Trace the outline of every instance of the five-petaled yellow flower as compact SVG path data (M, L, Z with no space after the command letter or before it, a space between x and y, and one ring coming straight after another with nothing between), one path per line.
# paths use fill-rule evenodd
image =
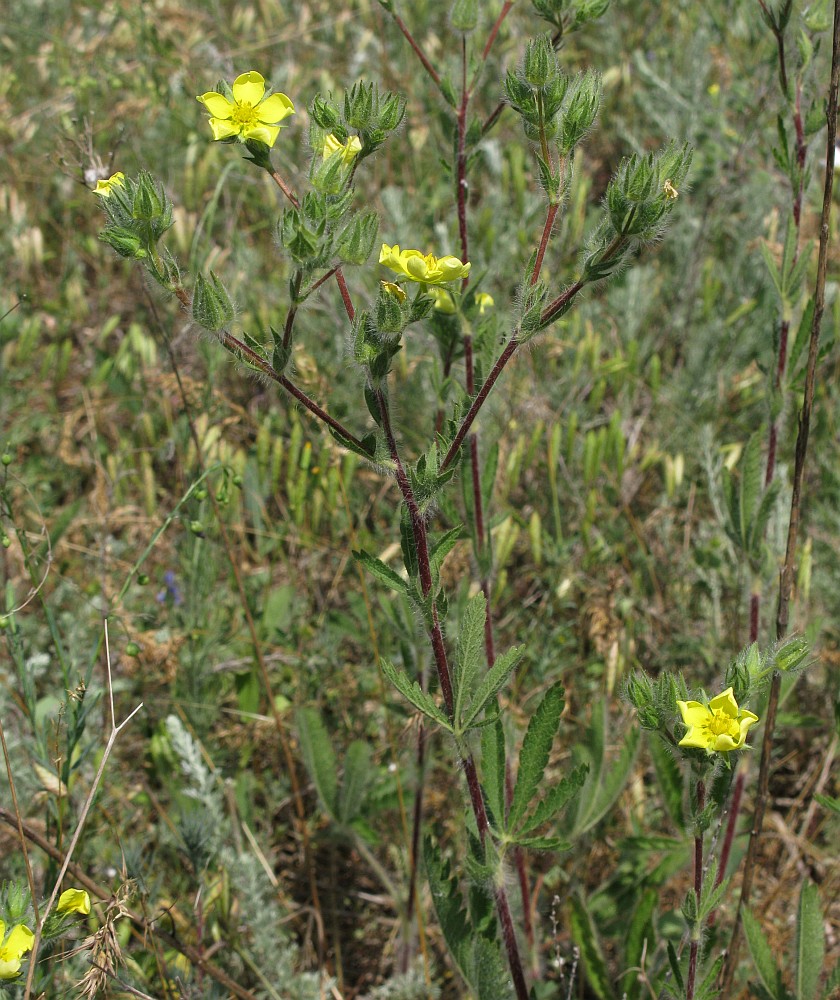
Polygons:
M334 134L330 133L324 140L323 154L324 160L336 153L341 152L341 158L345 164L350 164L361 151L362 147L362 143L358 136L351 136L344 145L340 141Z
M115 187L124 187L125 176L123 172L118 171L106 179L102 179L98 180L93 192L103 197L109 197Z
M683 746L705 749L707 753L732 751L744 747L748 731L758 720L758 716L747 710L739 708L733 694L733 687L711 699L708 705L695 701L676 701L684 723L689 729L678 745Z
M34 940L34 933L23 924L16 924L5 937L5 923L0 919L0 980L7 980L15 978L20 972L22 958L32 947Z
M285 94L276 93L265 98L265 80L258 72L252 71L238 76L232 86L233 102L218 92L208 92L197 97L198 101L204 104L211 116L209 122L215 141L239 136L242 140L253 139L260 141L271 147L275 144L280 131L280 122L296 112L292 102Z
M431 254L424 255L421 251L412 249L401 251L399 245L389 246L383 243L380 255L379 262L399 274L411 280L432 285L437 285L463 278L468 275L471 264L462 262L456 256L446 255L438 258Z
M56 912L60 914L67 913L79 913L85 915L90 914L91 904L89 895L86 891L79 889L71 888L64 891L60 896L56 908Z

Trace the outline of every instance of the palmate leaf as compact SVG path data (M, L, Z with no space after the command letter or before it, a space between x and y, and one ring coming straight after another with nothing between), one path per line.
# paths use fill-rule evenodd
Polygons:
M544 797L537 805L533 813L522 822L518 831L520 838L553 818L578 794L585 784L589 768L588 764L582 764L573 769L571 773L555 785L551 787Z
M327 730L319 712L312 708L305 707L298 710L295 714L298 730L298 735L304 764L325 809L332 819L338 819L337 772L337 760Z
M594 790L591 795L582 795L583 807L578 813L575 824L575 833L579 835L589 830L602 820L611 809L626 783L639 746L641 730L633 725L626 735L620 753L607 772L605 778L603 774L594 789L590 778L587 785Z
M372 573L378 580L399 593L408 594L408 585L404 579L381 560L364 550L353 550L352 554L354 558Z
M506 753L504 731L498 712L494 719L482 732L482 755L481 759L484 791L495 827L500 830L505 829L505 763Z
M795 943L795 961L796 965L795 988L797 1000L814 1000L824 960L824 941L823 918L817 888L809 882L804 882L801 889L797 916Z
M591 917L583 899L579 896L573 895L570 900L571 909L570 926L572 937L580 950L587 979L595 995L601 1000L614 1000L615 996L598 935Z
M478 718L485 709L490 701L495 697L504 685L522 657L522 647L513 647L498 657L493 667L485 673L466 712L461 725L461 731L465 732L476 725Z
M685 821L683 807L683 790L684 782L682 770L662 739L654 735L649 744L651 756L667 813L679 830L685 830Z
M458 640L458 652L452 679L453 680L455 705L454 714L456 721L461 718L465 705L469 704L478 677L484 663L484 634L486 615L486 598L480 590L468 603L461 619Z
M412 680L402 671L389 661L383 658L380 661L383 672L388 679L397 689L414 707L428 718L452 733L452 727L449 721L431 697L421 689L418 683Z
M463 978L470 984L471 960L471 944L473 933L466 910L463 905L463 899L455 879L451 877L449 864L441 858L439 847L427 837L424 841L424 861L431 894L440 927L450 952Z
M557 682L549 688L530 720L520 753L517 777L508 818L509 828L515 831L540 786L565 704L563 684Z
M648 888L642 895L635 909L627 931L624 960L624 967L630 970L624 976L619 984L628 1000L638 1000L642 989L642 984L636 970L640 967L643 955L653 953L655 949L655 934L653 917L659 896L656 890Z
M770 996L777 1000L789 1000L789 995L783 984L781 973L776 964L769 944L761 929L760 924L749 909L744 908L742 915L743 925L745 936L750 953L762 984Z
M339 820L348 826L362 811L365 803L365 792L371 777L371 748L365 741L354 740L348 748L344 763L344 774L338 797Z

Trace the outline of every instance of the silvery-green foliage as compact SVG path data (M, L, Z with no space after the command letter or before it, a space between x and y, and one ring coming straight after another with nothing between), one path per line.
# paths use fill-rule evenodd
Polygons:
M421 963L417 963L406 973L397 975L371 991L362 1000L436 1000L440 995L440 989L433 984L429 985L426 980Z
M297 971L301 963L298 946L289 939L283 921L286 915L277 904L276 894L261 866L252 855L224 850L220 855L232 885L236 886L241 927L247 929L247 951L279 995L286 1000L316 1000L331 995L332 980L321 981L318 973ZM262 998L270 995L257 987L253 994Z
M221 796L216 780L203 759L198 745L177 716L169 715L165 723L173 750L178 758L182 775L186 780L186 785L182 790L185 796L196 801L199 807L196 813L182 817L180 832L188 846L201 846L201 853L207 855L208 860L215 853L223 823L223 812Z

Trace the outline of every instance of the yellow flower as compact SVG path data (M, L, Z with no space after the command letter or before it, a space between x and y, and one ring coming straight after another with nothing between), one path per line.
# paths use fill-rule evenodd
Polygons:
M91 904L89 894L83 890L72 888L66 890L60 895L56 909L56 912L60 914L67 913L79 913L85 915L90 914Z
M733 695L733 687L714 697L707 706L697 701L676 701L684 723L689 729L678 745L703 749L709 753L716 752L727 752L744 747L748 731L758 720L758 716L745 709L740 709Z
M663 192L668 200L677 200L679 193L672 183L670 179L666 179L663 186Z
M397 298L400 303L405 302L407 297L406 293L398 284L381 280L380 284L385 292L390 295Z
M362 144L358 136L353 136L348 139L346 143L342 144L335 135L331 133L324 140L323 154L324 160L336 153L341 152L341 158L345 164L350 164L357 155L361 152Z
M479 314L483 315L487 309L495 305L493 297L488 293L480 292L475 295L475 301L479 308Z
M379 262L411 280L432 285L437 285L463 278L468 275L471 264L462 262L456 257L449 255L438 258L431 254L424 255L421 251L412 249L401 251L399 245L389 246L383 243L380 255Z
M20 971L22 958L32 947L34 940L34 934L29 928L22 924L15 925L4 940L5 932L5 923L0 919L0 980L14 979Z
M430 289L432 295L435 300L435 310L448 315L455 314L456 308L453 298L447 289L439 288Z
M102 179L98 180L93 192L103 197L109 197L115 187L124 187L125 174L119 171L107 179Z
M239 136L242 140L251 139L259 140L270 147L274 145L279 134L281 121L295 112L292 102L285 94L277 93L265 97L265 80L259 73L252 71L239 76L232 85L233 102L218 92L209 92L197 97L198 101L204 104L211 116L209 122L215 141Z

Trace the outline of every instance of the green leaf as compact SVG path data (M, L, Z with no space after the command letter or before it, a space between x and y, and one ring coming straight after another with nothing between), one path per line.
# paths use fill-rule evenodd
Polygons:
M577 794L586 782L589 766L584 764L574 768L570 774L549 790L533 812L520 826L519 835L524 835L551 819Z
M430 696L424 692L416 681L412 681L405 673L386 659L381 658L380 663L384 674L404 697L419 711L430 719L450 732L454 731L449 721Z
M795 373L799 360L809 343L815 308L815 298L810 297L802 315L796 335L790 349L787 366L787 370L791 375Z
M743 908L742 919L745 936L749 950L761 982L770 995L776 1000L788 1000L787 992L784 988L780 971L774 961L770 946L763 934L759 922L748 908Z
M432 571L438 572L445 558L454 547L463 535L463 527L460 525L451 529L435 541L429 553Z
M809 241L801 250L800 255L792 269L787 279L787 286L792 299L795 297L810 265L813 246L813 242Z
M503 831L506 827L505 818L505 759L506 753L504 731L500 717L497 713L491 723L484 728L482 735L482 754L481 761L484 793L496 828Z
M333 438L344 448L368 460L372 460L375 456L376 450L376 439L374 434L368 434L360 442L361 447L356 444L329 425L328 429Z
M760 249L774 285L779 296L783 301L785 298L782 277L770 252L766 244L763 240L760 244Z
M665 808L672 822L681 830L685 830L685 819L683 809L683 772L674 757L669 751L665 741L658 736L654 736L650 741L649 747L654 768L659 784Z
M297 710L295 716L298 728L298 735L304 764L328 815L335 820L338 816L337 783L337 762L327 730L319 712L313 708L305 707Z
M520 753L517 777L508 818L510 830L515 830L531 803L541 784L565 704L563 684L558 682L549 688L530 720Z
M825 808L833 811L836 813L840 814L840 799L827 796L818 793L815 797L816 801Z
M400 521L401 548L404 565L411 579L416 581L419 576L419 566L415 541L409 512L405 506L402 507Z
M757 433L751 437L746 446L740 465L739 507L741 534L748 548L748 542L751 532L751 524L756 506L763 489L762 450L761 436Z
M800 894L796 928L795 947L795 959L796 967L795 988L797 1000L814 1000L824 960L824 940L823 919L818 892L814 885L806 881L802 886Z
M493 667L486 672L478 687L467 712L466 717L461 724L461 731L465 732L474 726L479 716L485 708L490 700L494 698L504 685L522 657L522 647L513 647L498 657Z
M471 944L473 933L463 903L462 896L455 879L450 876L450 864L441 858L439 847L428 838L424 839L424 861L431 894L440 927L450 952L462 976L467 983L471 984Z
M643 955L651 955L655 950L655 935L653 916L659 896L656 890L648 888L643 893L634 911L627 930L624 960L624 967L629 970L622 979L619 985L628 1000L638 1000L642 986L636 970L641 966Z
M583 815L578 817L575 829L576 835L588 831L604 818L613 806L625 785L634 762L640 739L641 730L633 725L626 736L619 754L604 778L600 781L592 797L588 799Z
M587 979L595 995L601 1000L614 1000L614 994L611 987L611 981L595 926L583 899L576 894L570 898L571 911L570 926L572 937L580 950Z
M484 652L486 609L486 598L480 590L468 603L461 619L458 640L458 652L453 676L454 696L455 700L454 715L455 721L460 720L465 706L468 705L479 674L485 661Z
M534 850L559 851L566 851L571 850L574 845L571 842L560 837L542 836L535 837L515 837L512 842L523 848Z
M344 764L344 775L339 794L339 819L343 824L348 825L361 814L365 803L365 793L371 777L371 748L367 743L360 740L355 740L349 745Z
M701 889L701 894L698 920L702 923L716 909L729 886L730 878L723 878L719 885L715 886L718 870L717 859L711 859L706 871Z
M364 550L355 550L351 553L355 559L369 570L378 580L397 592L404 594L408 594L408 587L406 581L397 573L381 560Z

